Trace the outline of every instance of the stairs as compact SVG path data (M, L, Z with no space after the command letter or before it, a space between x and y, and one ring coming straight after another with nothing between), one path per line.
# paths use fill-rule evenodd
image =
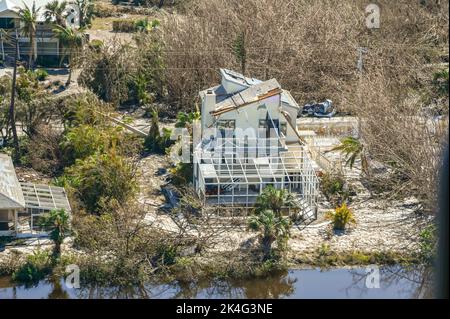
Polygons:
M316 212L317 208L311 207L303 198L299 197L297 197L297 204L300 208L300 215L296 221L295 220L294 224L298 229L302 229L304 228L316 220L317 216L316 217Z
M224 191L230 191L238 185L236 184L234 184L240 182L240 178L233 178L230 184L221 185L221 189Z

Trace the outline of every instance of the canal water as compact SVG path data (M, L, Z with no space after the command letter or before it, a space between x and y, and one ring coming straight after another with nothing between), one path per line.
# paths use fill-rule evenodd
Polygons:
M163 284L149 284L138 287L103 287L95 286L83 287L79 289L67 288L64 280L46 279L32 286L27 286L14 284L9 277L0 277L0 299L49 298L95 299L112 298L237 298L394 298L408 299L413 298L432 298L428 272L418 268L405 268L398 266L388 266L378 268L368 268L294 269L281 273L274 274L268 277L242 280L206 280L193 283L185 283L175 282Z

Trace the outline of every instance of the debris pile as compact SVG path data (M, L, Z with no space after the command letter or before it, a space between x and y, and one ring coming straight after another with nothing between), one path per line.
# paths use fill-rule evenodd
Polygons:
M299 113L299 117L311 116L318 117L333 117L336 113L331 100L328 99L321 103L315 103L305 104L302 109L300 115Z

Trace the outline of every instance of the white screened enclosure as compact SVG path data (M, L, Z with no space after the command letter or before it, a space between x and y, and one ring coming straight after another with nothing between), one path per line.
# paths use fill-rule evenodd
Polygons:
M0 154L0 236L28 236L45 234L39 225L39 219L43 214L54 210L63 209L70 214L71 210L64 188L46 185L42 185L29 183L20 183L17 177L11 158L5 154Z
M316 214L318 187L318 180L311 162L303 146L298 143L282 145L279 139L254 139L253 141L236 139L220 139L210 141L207 145L199 145L194 152L194 185L198 195L207 205L231 207L248 209L252 207L264 188L270 185L278 189L287 189L296 196L299 205L305 218L316 219ZM253 142L254 147L248 147Z

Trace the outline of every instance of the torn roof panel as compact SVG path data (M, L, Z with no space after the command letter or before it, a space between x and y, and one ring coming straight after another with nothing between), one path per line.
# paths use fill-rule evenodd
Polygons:
M227 80L225 81L230 81L240 85L248 87L261 83L262 81L258 79L254 78L249 78L237 72L227 69L225 69L221 68L220 71L223 79Z
M223 104L232 97L235 100L239 100L243 92L255 86L259 86L260 84L265 83L272 80L262 81L258 79L254 78L249 78L237 72L222 68L221 67L220 71L222 78L222 84L203 90L199 92L200 97L203 98L207 91L213 91L216 96L216 104ZM288 106L299 109L299 106L293 98L289 91L285 90L282 90L281 97L282 102L284 106ZM227 92L227 90L224 86L224 80L234 83L236 90L231 92ZM281 85L277 82L279 89ZM216 109L220 107L219 105L216 105Z
M252 86L226 99L216 105L216 111L229 106L238 106L243 104L250 103L254 102L256 97L266 94L271 91L278 89L282 89L280 85L274 78L270 80L266 81Z

